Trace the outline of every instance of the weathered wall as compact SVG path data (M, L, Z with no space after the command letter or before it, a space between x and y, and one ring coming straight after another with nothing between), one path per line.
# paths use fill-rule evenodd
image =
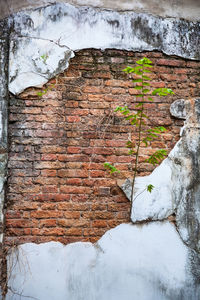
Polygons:
M119 299L133 297L137 299L199 299L199 246L198 227L200 223L198 214L199 196L198 150L199 138L199 99L184 102L186 123L181 139L161 166L154 171L151 178L158 173L161 179L168 159L173 161L172 173L165 173L167 191L171 192L169 187L172 182L173 196L166 204L166 194L159 199L153 195L149 202L142 198L144 211L138 205L140 218L132 209L132 222L145 221L147 225L123 224L106 233L97 244L83 243L74 243L65 247L59 243L46 243L39 245L26 243L16 248L17 243L29 241L38 242L56 240L66 243L77 241L95 241L108 229L120 223L128 220L128 201L119 189L102 168L102 163L105 159L117 163L126 177L130 175L128 164L130 158L126 155L124 146L116 141L120 138L123 143L127 136L127 126L118 127L119 119L115 117L109 128L108 136L103 136L98 133L107 127L103 114L123 99L129 102L134 94L129 82L121 71L122 67L144 54L144 50L153 52L145 53L157 63L158 73L153 73L153 83L155 87L161 87L163 79L176 93L175 99L182 97L186 99L199 96L199 36L200 26L196 19L183 13L185 18L193 21L176 18L163 18L167 15L159 10L158 15L152 15L153 1L148 8L148 15L145 11L145 2L133 12L119 12L88 7L77 7L67 4L58 4L35 10L24 11L10 17L9 22L11 26L9 68L9 90L12 94L11 101L10 137L11 141L9 187L8 191L7 230L6 242L10 247L11 253L8 257L8 300L13 298L20 299L22 294L31 297L57 299L57 290L61 290L60 299L85 300L85 289L88 299ZM159 147L165 144L170 150L178 136L179 127L182 122L166 114L172 99L167 98L165 103L156 98L154 103L146 104L155 121L167 126L172 132L168 131L159 143L153 143L152 147ZM55 88L48 84L49 91L40 99L35 89L30 89L18 96L25 88L42 85L59 74L54 80ZM144 163L145 151L141 163L141 175L150 174ZM177 227L165 220L171 213L175 214L170 218L173 222L176 216ZM76 51L87 48L110 49L103 52L96 50ZM175 262L179 262L176 267L178 271L171 276L171 271ZM137 182L146 182L147 177L140 177ZM163 195L163 189L157 188L158 195ZM170 111L175 114L177 102ZM149 203L153 203L153 218ZM120 9L122 2L117 2L116 7ZM172 9L177 17L177 11L172 4ZM42 283L36 289L34 282ZM70 70L65 71L71 60ZM191 178L188 170L194 171ZM98 6L103 6L106 2L100 2ZM191 4L189 8L199 10ZM175 199L176 209L172 207ZM60 282L59 272L63 275ZM168 57L164 54L177 55ZM106 5L113 4L109 0ZM133 51L125 52L118 49ZM125 284L120 284L123 278ZM173 15L168 8L169 15ZM112 143L111 136L116 143ZM7 171L4 165L3 172Z
M31 89L21 94L18 98L12 97L10 104L10 121L9 125L10 141L8 189L7 200L10 204L7 210L7 241L11 244L19 242L37 242L53 240L58 240L64 243L83 240L96 241L107 230L121 223L129 221L129 203L117 187L115 177L110 177L102 164L107 161L114 163L121 171L120 179L131 176L130 163L132 159L128 154L126 143L131 127L121 122L120 118L113 116L113 109L118 105L128 104L133 105L135 91L132 82L121 70L128 64L134 64L136 60L146 54L155 64L154 71L152 75L152 86L156 88L166 86L173 89L176 97L162 99L156 98L154 103L146 103L145 107L153 122L167 127L168 131L160 140L152 143L150 148L142 148L142 155L140 163L140 175L145 175L152 171L152 166L144 162L147 153L151 153L152 149L163 148L171 150L178 139L181 121L171 118L169 108L171 101L181 97L188 98L199 94L198 80L200 63L187 61L179 58L168 57L160 53L153 52L145 53L137 53L113 50L100 51L96 50L85 50L76 53L76 57L71 60L69 69L64 73L56 77L49 85L49 91L41 98L37 96L37 90Z
M191 258L194 254L182 243L174 226L168 222L151 222L140 226L131 224L122 224L107 232L96 244L86 243L75 243L65 246L57 242L43 243L39 245L28 243L14 250L9 258L9 269L13 269L9 282L15 295L9 291L6 300L14 299L19 300L25 295L39 299L49 299L54 300L58 299L58 290L59 292L59 300L63 300L67 299L74 300L99 300L103 299L120 300L124 299L129 300L186 300L190 299L195 300L199 300L199 286L195 284L194 277L192 273L197 265L193 258L194 265L191 265Z
M5 184L7 172L6 168L7 164L7 151L8 153L7 144L7 124L8 120L7 116L8 98L8 81L7 83L8 75L8 53L9 49L8 42L8 35L9 31L8 29L7 22L1 21L0 24L0 54L1 52L0 61L0 267L3 261L2 260L6 258L3 254L3 244L4 222L4 216L3 211L4 213L5 188ZM2 270L1 266L0 269L0 285L3 279L5 279L6 275ZM1 287L0 289L0 298L1 296Z
M167 1L163 0L159 1L159 5L156 0L147 1L149 0L139 0L135 1L131 0L95 0L61 0L58 2L66 2L74 5L83 6L103 8L121 11L127 11L146 12L155 15L166 17L173 17L184 18L190 20L199 20L200 10L200 2L193 0L181 0L183 1L175 0L171 0ZM2 0L0 4L0 18L7 16L12 13L16 12L23 9L30 8L39 7L45 5L53 4L56 2L53 0L20 0L22 1L14 0Z

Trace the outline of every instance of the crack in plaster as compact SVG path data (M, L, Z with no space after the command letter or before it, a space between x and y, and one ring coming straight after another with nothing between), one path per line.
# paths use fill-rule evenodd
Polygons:
M67 48L72 55L73 51L88 48L104 49L109 48L138 51L148 50L149 51L158 50L164 53L192 59L200 59L198 31L200 33L200 23L176 19L157 17L144 13L126 12L120 13L112 10L98 9L87 7L78 7L68 4L61 3L32 10L26 10L13 15L13 29L12 38L16 44L15 48L11 47L10 56L10 79L9 90L14 94L18 94L26 88L30 86L40 86L45 83L38 78L33 79L29 85L22 75L22 74L29 64L32 58L29 53L31 44L35 52L39 51L42 56L43 47L32 41L37 40L49 41L60 47ZM65 57L61 68L59 65L60 58L55 53L52 55L53 60L57 60L57 67L54 63L52 70L48 72L48 80L68 67L69 57ZM21 39L28 39L22 43Z

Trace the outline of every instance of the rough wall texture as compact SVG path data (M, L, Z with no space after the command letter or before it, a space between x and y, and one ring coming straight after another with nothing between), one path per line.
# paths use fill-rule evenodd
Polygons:
M118 117L112 117L112 109L118 105L126 103L130 105L135 102L133 84L121 70L128 64L145 55L152 59L155 64L153 76L153 88L167 86L175 91L174 100L181 97L187 98L199 95L199 85L198 80L200 63L188 61L175 57L169 57L157 52L137 53L115 50L107 50L103 52L96 50L84 50L76 53L76 57L71 60L70 68L48 84L49 90L41 99L36 95L38 90L30 89L25 92L18 98L12 98L10 104L10 121L9 125L10 141L8 192L7 196L9 204L7 212L7 225L6 242L10 244L30 241L37 242L56 240L66 243L74 241L96 241L104 232L120 223L129 221L129 204L124 196L116 186L115 178L111 178L104 169L103 162L108 161L114 163L122 172L118 178L131 176L130 167L131 158L127 154L128 150L125 145L130 128L121 122ZM154 103L146 103L147 110L155 124L167 126L168 131L160 141L156 141L151 145L153 149L166 147L170 150L178 139L181 121L170 117L169 108L172 98L161 99L156 98ZM140 175L147 175L153 169L144 162L146 154L152 152L151 148L144 148L140 166Z
M4 209L4 203L5 191L4 182L5 184L7 169L6 171L7 161L7 117L8 95L7 81L8 75L8 29L6 20L0 22L0 54L1 52L0 61L0 284L2 283L2 279L5 279L5 275L2 271L1 264L2 266L2 259L6 257L3 256L3 243L4 221L4 217L3 213ZM1 296L1 290L0 292L0 298Z
M174 18L163 18L144 13L107 11L86 7L76 7L69 4L57 4L29 11L21 12L13 16L13 31L11 36L11 40L9 66L9 91L15 95L20 93L26 88L33 86L40 86L47 82L49 79L62 72L67 68L69 58L73 55L72 51L75 51L88 48L103 49L117 49L137 51L150 51L157 50L169 55L175 55L196 60L200 59L200 23ZM45 55L46 57L45 61L40 58Z
M200 25L190 13L189 21L177 18L162 18L167 15L161 11L157 17L144 9L147 2L143 1L143 6L138 10L125 12L87 7L76 7L69 4L57 4L34 10L24 11L10 17L9 22L11 26L9 62L9 90L12 94L10 104L10 146L6 232L6 245L13 246L18 243L31 242L60 241L67 244L76 241L95 241L109 229L123 222L129 222L129 203L116 184L116 179L131 176L130 159L124 144L128 137L129 127L122 123L118 116L113 117L110 113L117 104L132 104L134 93L131 81L126 78L121 69L143 55L149 56L156 64L155 71L152 75L154 87L162 87L164 82L177 93L173 100L180 98L188 99L199 96L199 39ZM11 273L7 274L8 286L17 291L15 298L20 300L23 287L29 296L45 299L50 292L50 300L58 299L51 294L52 285L57 292L57 282L63 289L60 299L85 300L84 294L86 289L88 299L132 299L133 280L138 289L134 289L133 294L136 299L147 298L152 300L159 299L199 299L199 255L194 251L199 250L198 228L199 186L198 156L197 152L199 141L199 99L185 102L186 121L185 132L175 148L178 158L174 160L176 171L170 178L180 210L175 211L179 228L179 235L173 224L165 220L172 212L163 215L166 203L156 202L162 212L158 219L162 221L151 223L152 209L149 217L131 219L135 221L148 221L147 225L133 224L123 224L106 233L97 244L83 243L74 243L65 247L59 243L27 244L17 247L13 253L17 260ZM174 119L169 113L169 108L172 98L161 100L156 98L154 103L145 103L154 123L166 126L169 130L161 139L142 151L143 155L140 162L140 175L147 175L152 170L144 162L147 153L158 147L167 147L169 151L176 142L182 121ZM1 208L4 200L3 182L6 169L6 96L7 90L6 59L2 56L2 149L2 193ZM121 175L111 178L102 167L104 161L114 162L121 171ZM47 84L47 92L40 98L36 89L29 89L19 96L15 96L29 87L42 85L58 74L60 75ZM80 51L70 63L70 69L61 74L67 67L70 57L78 50L87 48L128 50L133 52L114 50L101 51L92 49ZM25 282L19 264L28 266L27 261L31 264L31 277ZM174 261L179 262L180 270L171 277L171 271ZM6 39L2 30L2 53L7 53ZM42 285L34 291L32 277ZM60 284L59 275L53 275L61 268L64 275ZM105 270L110 287L108 292L104 282ZM168 57L155 50L168 54L182 56L185 60L174 56ZM127 286L125 294L121 283L121 275ZM9 268L13 265L12 255L8 256ZM123 6L120 0L115 6L118 10ZM55 263L54 255L61 264L58 269ZM187 190L186 197L182 197L182 187ZM44 285L43 277L53 282ZM173 2L172 9L177 17L177 12L174 8L177 3ZM146 261L147 253L151 253L152 259ZM147 213L150 205L143 201ZM65 258L67 262L67 269L62 268ZM23 249L28 249L27 257L23 255ZM105 1L100 1L98 5L104 7ZM12 294L8 293L7 300L12 299ZM166 240L170 251L166 252ZM113 1L106 1L108 7ZM93 280L89 274L96 274ZM154 236L155 244L149 236ZM152 1L149 7L154 10ZM69 1L77 4L81 1ZM126 1L126 10L130 2ZM183 177L187 184L183 186ZM52 266L50 275L48 266ZM22 249L22 256L17 255ZM161 258L158 266L157 257ZM90 291L85 286L92 287ZM99 295L99 289L104 293ZM182 166L185 171L182 175ZM195 9L191 3L190 8ZM142 51L155 51L146 53ZM40 258L42 262L42 274Z
M101 8L112 9L122 11L129 11L146 12L150 13L154 15L159 15L165 17L176 17L183 18L191 20L199 20L200 6L199 2L195 0L181 0L172 0L168 1L162 0L158 4L157 0L136 0L138 1L129 0L123 1L125 0L61 0L58 2L65 2L80 6L89 6ZM30 8L38 7L55 3L57 1L51 0L1 0L0 7L0 18L5 17L12 13L16 12L23 9Z

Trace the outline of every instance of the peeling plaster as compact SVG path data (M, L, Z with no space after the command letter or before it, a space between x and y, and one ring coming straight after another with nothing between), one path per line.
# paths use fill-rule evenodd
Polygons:
M133 196L134 202L132 206L131 219L134 223L137 222L147 220L162 220L173 214L175 210L176 206L173 200L173 195L171 189L172 184L173 186L172 177L172 168L170 160L167 158L162 162L160 166L155 169L149 176L139 177L136 178L134 195ZM129 200L131 199L132 181L131 179L127 179L122 185L121 187L124 192ZM147 192L146 187L151 184L155 187L151 193Z
M102 49L111 48L136 51L153 50L158 50L171 55L177 55L185 58L196 59L200 59L200 23L172 18L166 18L158 17L143 13L127 12L118 12L110 10L97 9L88 7L76 7L69 4L61 4L61 3L34 10L29 10L17 13L13 18L13 30L11 47L10 52L10 76L9 89L13 94L18 94L26 88L30 86L41 86L56 74L63 71L68 65L68 60L73 56L73 52L81 49L90 48ZM38 66L39 60L41 55L46 54L46 46L49 53L48 66Z
M109 231L94 245L90 243L75 243L65 246L57 242L44 243L39 245L30 243L19 246L8 258L8 269L13 269L8 282L8 287L18 294L13 295L10 289L5 300L20 300L20 294L35 298L40 300L44 299L53 300L100 300L104 299L117 300L186 300L190 299L194 300L198 299L199 291L190 268L191 266L188 260L190 256L190 252L181 240L174 226L168 222L154 222L141 226L130 224L122 224Z
M156 15L164 17L175 17L187 19L192 20L199 20L200 10L200 3L195 0L167 0L169 1L161 0L159 2L159 6L157 0L100 0L59 0L59 2L66 2L76 6L88 6L101 8L108 9L114 9L118 11L135 11L141 13L147 12ZM38 7L56 3L55 0L1 0L0 7L0 18L23 9Z
M68 47L64 46L60 46L54 42L42 39L28 38L21 37L16 39L12 39L10 46L10 71L9 75L10 79L9 89L12 94L18 94L23 91L26 87L33 86L40 87L44 84L51 78L63 71L68 67L68 62L71 57L73 57L73 53ZM26 55L24 55L24 50L16 54L15 50L15 49L19 47L22 49L26 49Z
M0 54L1 52L0 59L0 280L2 277L2 263L3 259L2 255L3 251L4 225L4 211L5 191L4 182L5 184L7 173L6 175L7 169L6 170L7 165L7 125L8 117L7 112L8 112L7 108L8 104L8 81L7 83L8 75L8 52L9 44L8 46L9 28L7 21L8 20L0 21ZM0 300L1 298L1 287L0 289Z
M200 253L200 234L199 230L200 224L200 172L199 167L200 159L199 155L200 151L200 99L195 99L191 100L176 100L171 106L171 111L172 115L186 120L184 126L181 130L181 137L166 159L153 171L151 175L144 177L136 177L136 186L133 198L131 218L133 222L149 220L159 220L167 218L171 213L176 213L176 221L178 231L183 241L192 249ZM131 191L131 179L127 179L121 187L130 201ZM149 183L154 184L155 188L152 193L142 192Z

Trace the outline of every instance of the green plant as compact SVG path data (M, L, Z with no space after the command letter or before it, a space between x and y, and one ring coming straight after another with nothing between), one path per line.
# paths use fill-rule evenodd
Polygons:
M133 112L126 106L118 106L113 112L119 112L123 117L127 121L133 126L137 127L137 139L134 139L138 142L134 142L132 138L126 142L126 146L129 150L128 154L135 157L133 169L133 176L131 192L131 204L133 200L134 188L136 176L138 172L138 168L140 152L141 145L142 143L147 147L151 142L159 137L159 135L166 131L165 127L161 126L151 128L147 127L147 121L149 118L144 110L144 106L145 102L154 101L152 96L165 96L174 94L172 90L167 88L159 88L151 90L151 79L149 76L152 72L151 70L152 66L152 62L148 58L144 57L136 62L137 65L134 67L127 66L123 71L128 74L133 73L135 78L131 81L136 84L134 88L138 91L138 95L134 96L138 98L137 105L136 103ZM167 155L167 151L164 149L160 149L156 151L146 159L146 162L153 165L157 164ZM112 166L110 163L106 162L104 166L111 174L115 172L119 172L116 167ZM146 188L147 192L152 192L154 186L150 183ZM137 194L135 198L138 196Z
M41 91L37 92L37 94L40 98L41 97L47 93L47 92L52 90L55 86L56 85L52 84L50 86L46 88Z
M46 65L46 62L49 56L46 54L44 54L40 56L40 60L41 58Z

